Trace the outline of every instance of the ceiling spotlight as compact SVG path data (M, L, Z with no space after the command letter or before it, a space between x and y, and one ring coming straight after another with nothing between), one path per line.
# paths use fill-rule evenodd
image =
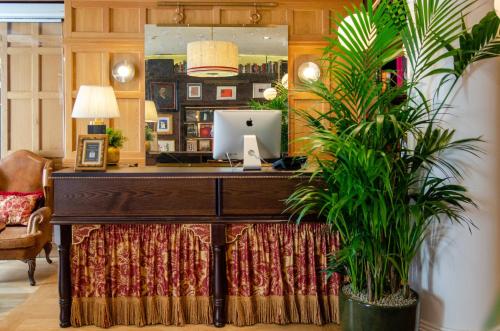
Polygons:
M268 40L272 39L271 38L270 36L264 36L263 39Z

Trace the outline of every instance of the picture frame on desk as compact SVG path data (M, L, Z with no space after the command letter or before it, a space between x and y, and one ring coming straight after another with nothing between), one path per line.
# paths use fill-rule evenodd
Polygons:
M253 83L253 98L263 99L264 97L264 91L267 89L272 87L272 84L270 83Z
M163 111L168 110L177 111L177 91L175 82L163 82L155 81L150 83L150 94L153 101L154 101L158 111Z
M187 83L186 86L187 90L186 96L187 94L187 100L202 100L202 83Z
M173 133L173 115L171 114L167 114L158 118L157 132L160 134L172 135Z
M159 152L175 152L175 140L158 140L158 144Z
M78 135L77 156L75 166L75 170L86 171L106 171L107 158L108 136L105 134L95 134L93 135Z

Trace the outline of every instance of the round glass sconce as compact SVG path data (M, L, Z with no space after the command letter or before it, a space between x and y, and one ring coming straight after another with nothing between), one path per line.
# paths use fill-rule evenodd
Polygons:
M500 17L500 0L495 0L494 2L494 6L497 16Z
M135 69L134 65L129 62L125 60L117 63L113 66L112 71L112 75L115 80L121 83L125 83L130 81L134 78L135 74Z
M276 89L271 87L272 88L266 88L268 89L264 90L263 95L266 100L271 101L269 100L274 100L277 96L277 91Z
M298 77L302 82L307 83L312 83L318 81L321 75L321 70L319 66L315 63L313 62L304 62L299 66L298 71Z

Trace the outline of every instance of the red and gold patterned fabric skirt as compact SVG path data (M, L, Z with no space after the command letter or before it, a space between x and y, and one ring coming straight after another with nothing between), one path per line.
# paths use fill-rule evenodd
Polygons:
M113 325L135 325L139 326L155 324L174 325L212 323L212 306L211 271L212 265L210 225L159 225L153 224L133 225L73 225L73 243L71 251L72 304L71 321L73 326L94 325L101 327L109 327ZM226 237L227 242L228 322L240 326L251 325L257 323L313 323L319 325L338 321L338 291L340 280L338 274L328 278L325 271L328 255L334 252L338 246L336 236L330 232L326 225L316 224L247 224L227 226Z

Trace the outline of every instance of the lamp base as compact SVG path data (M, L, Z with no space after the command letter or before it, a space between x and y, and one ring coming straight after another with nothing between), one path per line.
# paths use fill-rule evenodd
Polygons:
M106 134L106 125L104 124L88 124L87 128L88 134Z

